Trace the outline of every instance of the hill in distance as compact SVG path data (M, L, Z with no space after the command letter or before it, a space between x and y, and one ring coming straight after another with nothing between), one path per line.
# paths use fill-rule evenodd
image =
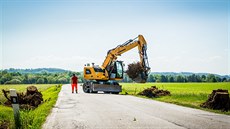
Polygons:
M16 72L23 73L21 74L30 73L45 73L43 72L50 73L58 73L69 72L69 70L66 70L58 68L43 68L29 69L17 69L11 68L9 69L5 69L6 71L11 73Z

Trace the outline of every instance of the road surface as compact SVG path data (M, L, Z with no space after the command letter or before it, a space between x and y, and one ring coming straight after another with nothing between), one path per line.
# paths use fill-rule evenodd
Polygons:
M195 109L180 106L137 97L126 95L100 94L87 94L83 92L79 85L79 94L71 94L71 85L64 85L60 93L56 104L51 113L47 118L46 122L43 126L43 129L134 129L178 129L230 129L230 116L217 114Z

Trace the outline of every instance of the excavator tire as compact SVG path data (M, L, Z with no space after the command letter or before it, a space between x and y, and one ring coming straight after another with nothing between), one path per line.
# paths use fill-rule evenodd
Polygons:
M92 88L92 86L90 86L89 91L89 93L99 93L97 91L93 91Z
M88 87L86 83L84 83L83 86L83 90L85 93L89 93L90 92Z

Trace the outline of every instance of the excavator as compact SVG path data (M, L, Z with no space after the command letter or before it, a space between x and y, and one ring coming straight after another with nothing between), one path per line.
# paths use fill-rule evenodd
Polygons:
M118 56L120 56L124 53L136 47L138 48L139 58L140 56L140 62L139 62L143 70L143 72L139 73L137 77L133 79L135 82L140 83L145 83L148 77L150 69L148 61L147 53L146 52L147 48L147 44L143 36L139 34L137 38L131 39L120 45L114 48L109 50L105 59L102 65L101 66L95 65L93 62L92 65L88 64L85 65L83 73L84 78L85 82L83 84L83 91L86 93L97 93L98 91L102 91L105 93L120 94L118 93L122 91L121 85L116 81L122 80L124 75L124 70L123 65L124 67L123 61L121 61L117 60Z

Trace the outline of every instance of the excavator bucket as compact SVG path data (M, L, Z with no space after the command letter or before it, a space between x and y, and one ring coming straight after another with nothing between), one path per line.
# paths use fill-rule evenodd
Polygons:
M144 65L144 68L143 65L139 64L141 63L139 62L134 63L136 62L132 63L128 65L128 70L127 68L126 73L128 76L130 78L134 81L138 83L145 83L147 80L150 68L149 68Z
M147 76L144 72L139 74L137 74L139 75L135 78L133 80L138 83L145 83L147 81L148 75Z

